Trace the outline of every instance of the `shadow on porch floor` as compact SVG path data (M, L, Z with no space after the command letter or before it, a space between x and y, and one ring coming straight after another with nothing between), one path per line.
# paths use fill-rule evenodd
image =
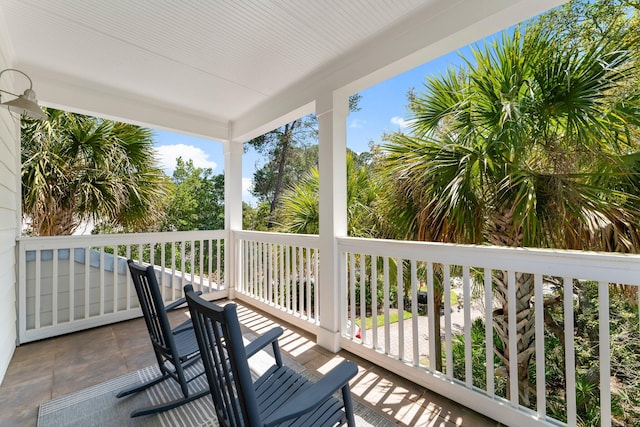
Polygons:
M150 345L143 318L128 321L22 345L16 349L0 390L0 426L35 426L40 403L105 381L156 363ZM281 348L307 369L322 374L345 357L359 364L359 373L351 382L352 394L400 426L467 426L480 427L500 425L450 400L431 392L365 360L344 351L334 354L316 345L313 336L295 327L275 321L249 306L239 304L238 311L240 321L247 330L257 335L278 323L286 330L280 341ZM186 309L171 313L170 319L173 325L186 318Z

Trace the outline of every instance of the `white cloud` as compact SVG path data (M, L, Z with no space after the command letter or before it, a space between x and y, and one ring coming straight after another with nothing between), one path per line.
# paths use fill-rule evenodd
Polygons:
M160 163L160 167L164 169L167 174L171 175L176 167L176 159L181 156L184 161L192 160L195 167L202 168L210 168L215 171L217 164L215 161L209 160L209 155L200 148L191 145L179 144L172 145L165 145L156 147Z
M242 195L243 201L249 204L254 207L256 207L259 200L250 193L253 187L253 182L252 178L242 177Z
M249 196L250 194L250 190L252 189L253 185L252 178L247 178L243 177L242 180L242 188L243 196Z
M363 128L364 126L367 122L364 120L359 119L355 119L353 120L352 120L349 126L351 128Z
M395 116L390 119L391 123L396 125L400 127L401 128L406 128L410 126L411 124L411 122L404 119L403 118L398 116Z

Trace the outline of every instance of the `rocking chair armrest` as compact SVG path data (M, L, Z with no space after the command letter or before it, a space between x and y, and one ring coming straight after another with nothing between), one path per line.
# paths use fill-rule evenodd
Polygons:
M165 311L168 312L176 309L180 306L184 304L186 304L186 298L182 297L169 304L165 306ZM196 295L201 295L203 291L195 291Z
M279 358L278 338L283 334L283 329L280 327L274 327L254 340L249 343L245 346L245 352L248 359L264 348L270 344L274 344L274 353L278 353L273 355L275 356L277 361Z
M358 370L356 363L348 361L343 361L320 379L316 382L297 394L291 399L268 417L265 421L265 427L275 426L286 421L300 416L320 406L338 390L348 385L349 380L357 374Z

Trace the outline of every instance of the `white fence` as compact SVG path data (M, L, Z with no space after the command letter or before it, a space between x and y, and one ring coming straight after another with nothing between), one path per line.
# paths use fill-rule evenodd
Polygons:
M205 293L226 291L224 276L224 243L226 236L225 231L197 231L193 232L152 233L81 236L22 238L18 239L18 340L22 343L141 316L136 294L126 267L128 257L140 262L156 265L156 273L166 302L182 297L182 287L187 283L192 283L196 289Z
M610 291L624 289L638 301L640 278L640 256L563 251L485 247L348 238L339 238L337 246L340 258L340 296L333 306L341 320L341 347L507 425L578 425L580 413L576 396L581 393L579 381L584 372L595 369L597 399L589 404L596 406L601 426L612 425L612 397L623 378L616 378L612 368L611 342L621 337L610 336L610 320L621 313L610 312ZM139 316L136 296L126 273L125 259L132 258L158 266L158 276L167 302L182 295L183 285L190 281L200 290L228 295L224 279L225 263L235 272L235 297L315 334L321 326L318 236L234 231L234 254L225 260L224 247L227 234L222 231L191 232L49 238L24 238L19 240L19 340L24 342ZM587 301L597 314L594 347L598 351L597 363L589 367L579 365L576 341L583 338L578 328L582 302L578 298L591 288L593 296ZM532 360L531 389L523 389L517 355ZM552 364L559 367L562 388L558 400L558 385L549 385L548 369ZM498 357L493 350L502 340L494 339L494 329L502 329L507 344ZM551 330L544 317L554 310L557 330ZM440 311L433 295L443 295Z
M341 261L341 296L335 305L342 322L341 347L507 425L578 425L576 373L593 368L576 365L576 314L578 290L590 285L594 290L598 316L598 400L591 403L599 406L600 426L611 426L612 379L609 298L610 288L625 285L635 291L640 282L640 256L563 251L487 247L347 238L339 238L338 247ZM249 232L235 233L241 259L237 296L282 319L314 332L322 320L317 317L320 287L315 285L319 259L318 237ZM560 356L563 387L560 408L547 383L546 368L550 360L554 336L545 323L544 312L553 308L560 319L560 340L564 342ZM518 375L518 358L508 354L531 358L535 373L528 379L533 389L522 390ZM508 341L503 360L494 354L494 327L501 326L508 337L519 337ZM433 297L438 294L443 296L441 310L437 310ZM496 292L499 281L504 285L504 293ZM366 323L381 318L379 327ZM529 349L525 352L521 347L525 341Z
M509 425L544 425L577 424L576 389L576 372L588 370L592 367L576 365L575 320L577 289L589 285L597 288L598 329L599 363L599 397L600 426L610 426L612 381L611 366L609 292L611 287L640 285L640 256L629 255L470 246L344 238L337 244L343 260L344 296L341 311L344 321L343 347L477 411ZM555 310L561 313L564 345L563 399L566 404L563 415L556 409L551 416L545 364L552 356L544 341L554 338L545 324L546 302L552 302ZM524 358L530 355L535 365L535 391L529 390L529 406L519 395L518 358L510 357L504 363L494 355L494 327L502 320L509 337L506 353ZM360 329L360 338L356 337L355 323L363 325L366 317L378 316L385 318L383 326ZM444 297L443 312L435 314L433 296L440 291ZM394 306L399 313L408 311L407 320L389 323ZM531 344L528 354L518 348L520 340L529 340ZM484 322L483 331L471 327L476 318ZM506 293L495 292L499 281L506 284ZM443 339L441 351L436 348L437 339ZM480 361L472 356L479 352L485 355ZM526 282L530 282L531 295L527 294ZM452 304L452 298L461 298L457 305Z
M319 302L317 281L319 264L318 236L243 231L233 233L238 246L240 272L235 294L238 299L254 304L259 304L260 308L287 321L316 334L319 309Z

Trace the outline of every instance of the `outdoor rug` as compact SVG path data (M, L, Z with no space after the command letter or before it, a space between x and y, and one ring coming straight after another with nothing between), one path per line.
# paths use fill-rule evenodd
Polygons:
M182 397L178 383L170 379L137 394L117 399L115 396L117 392L134 384L145 382L158 374L158 368L154 366L130 373L97 385L44 403L40 405L38 417L38 427L58 427L115 426L119 427L134 426L150 426L175 427L190 426L195 427L218 426L211 396L206 396L172 410L157 414L130 419L130 414L134 409L152 405ZM395 425L382 415L369 408L354 398L353 403L357 426L392 426ZM253 373L257 376L273 363L273 358L264 351L251 358L251 366ZM299 364L283 354L283 363L310 379L317 380L317 376L307 371ZM205 375L203 375L190 382L193 391L207 387ZM195 366L189 369L200 369Z

